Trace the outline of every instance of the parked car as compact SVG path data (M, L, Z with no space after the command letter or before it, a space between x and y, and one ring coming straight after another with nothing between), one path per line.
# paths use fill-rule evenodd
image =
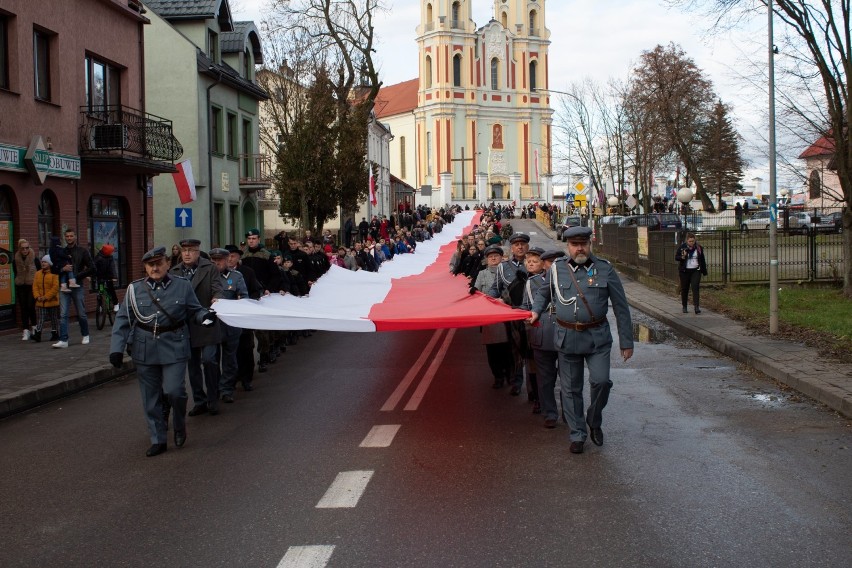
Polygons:
M760 199L753 197L741 197L743 196L735 198L734 205L739 204L745 209L747 203L748 205L748 211L751 212L765 210L767 206Z
M834 232L839 234L843 232L842 215L842 211L835 211L831 213L824 216L830 218L834 224Z
M768 230L771 224L770 211L760 211L743 220L740 226L741 233L746 233L750 230Z
M633 215L625 217L619 222L619 227L646 227L650 230L680 230L683 226L679 215L672 213L650 213L642 215Z
M598 225L614 224L618 225L617 224L625 217L621 215L609 215L601 217L598 221Z
M803 234L807 234L809 230L814 230L818 232L835 232L835 223L833 219L830 215L825 215L816 217L807 212L791 212L788 217L787 231L792 232L799 232Z
M566 239L564 236L566 229L573 227L582 226L582 221L580 216L567 216L563 221L557 228L557 238L565 243Z

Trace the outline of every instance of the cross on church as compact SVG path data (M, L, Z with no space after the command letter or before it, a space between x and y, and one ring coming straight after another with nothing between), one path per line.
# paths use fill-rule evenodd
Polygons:
M461 146L461 158L456 158L449 160L452 162L461 162L462 165L461 170L462 176L461 174L462 194L462 199L466 199L466 193L465 188L466 184L465 179L465 162L474 161L474 157L465 158L465 148ZM473 199L476 199L476 190L474 186Z

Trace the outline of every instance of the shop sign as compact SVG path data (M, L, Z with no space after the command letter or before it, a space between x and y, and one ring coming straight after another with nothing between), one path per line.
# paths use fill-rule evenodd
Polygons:
M40 185L44 183L44 179L49 176L77 179L81 178L81 162L78 156L55 153L45 149L41 136L34 136L29 148L0 144L0 170L5 170L24 173L30 172L36 184Z

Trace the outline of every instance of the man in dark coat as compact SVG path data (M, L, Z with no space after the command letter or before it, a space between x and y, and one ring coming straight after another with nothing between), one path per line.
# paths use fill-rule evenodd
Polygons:
M221 340L218 322L209 326L202 326L198 323L190 322L189 327L191 346L191 356L187 367L193 398L194 406L187 415L194 416L206 413L217 414L219 409L219 391L220 371L218 359L218 347ZM182 262L171 269L170 275L185 278L190 281L199 302L204 308L210 308L214 301L222 298L221 280L219 271L211 261L200 256L200 241L196 239L184 239L180 241Z
M244 391L254 390L252 384L254 373L255 360L254 356L255 342L255 335L253 330L243 328L237 350L237 381L241 383ZM263 287L258 280L253 269L241 263L242 250L232 244L225 247L229 252L228 265L230 269L236 270L242 274L248 290L249 298L257 300L263 295Z

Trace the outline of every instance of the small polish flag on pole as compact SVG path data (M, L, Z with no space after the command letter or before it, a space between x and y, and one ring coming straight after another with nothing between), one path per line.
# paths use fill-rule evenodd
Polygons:
M176 164L177 172L172 174L174 179L181 204L185 204L196 200L196 189L190 160L188 159Z
M373 168L371 163L368 164L369 172L369 189L370 201L373 206L377 206L376 182L375 177L373 173Z

